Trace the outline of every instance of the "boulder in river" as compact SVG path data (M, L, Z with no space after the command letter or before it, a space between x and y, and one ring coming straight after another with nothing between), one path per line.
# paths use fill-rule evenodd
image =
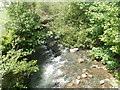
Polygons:
M100 81L100 85L102 85L106 82L103 80L102 80Z
M81 79L80 75L79 77L78 75L77 79Z
M104 79L104 81L109 83L110 81L110 79Z
M79 58L78 61L79 63L83 63L85 60L83 58Z
M101 67L97 67L95 68L102 69L102 67Z
M74 84L78 85L80 82L80 80L76 79L74 80Z
M89 74L88 73L88 77L93 78L93 75Z
M87 69L82 69L83 74L84 73L88 71Z
M59 82L54 82L50 85L53 86L55 86L59 84Z
M92 65L91 68L97 68L99 66L97 65Z
M87 75L86 74L82 74L82 78L87 78Z
M105 66L103 66L102 69L107 70Z
M69 50L71 51L69 52L74 52L78 51L78 48L74 48Z

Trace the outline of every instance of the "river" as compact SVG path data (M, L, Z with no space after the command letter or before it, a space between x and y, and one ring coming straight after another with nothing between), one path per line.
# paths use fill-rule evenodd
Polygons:
M34 73L30 76L29 81L28 87L31 88L99 88L105 88L118 87L117 84L113 85L112 83L116 82L115 81L115 79L111 73L105 69L105 70L102 68L106 66L104 65L100 62L96 61L91 61L91 60L87 54L87 52L86 50L82 50L72 53L74 52L70 52L68 48L61 46L63 45L58 44L57 48L55 48L57 46L48 47L45 45L44 45L37 47L36 51L32 56L31 58L34 59L38 60L37 65L39 66L40 70L36 73ZM79 58L84 59L84 61L83 63L79 63ZM97 65L101 68L94 68L96 67L91 68L92 65ZM52 48L54 48L56 49L56 51L51 49ZM87 74L85 78L83 74ZM104 81L104 83L100 83L102 82L103 79ZM57 55L55 54L58 53Z

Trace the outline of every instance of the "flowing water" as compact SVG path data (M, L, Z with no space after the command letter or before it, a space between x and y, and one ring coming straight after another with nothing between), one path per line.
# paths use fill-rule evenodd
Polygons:
M73 53L69 52L69 49L62 46L63 45L58 45L58 48L55 49L57 49L54 53L54 50L48 48L47 46L43 45L38 47L36 53L35 52L32 56L32 59L37 59L38 61L38 63L37 63L40 69L38 72L34 73L30 76L29 83L29 87L34 88L59 88L63 87L84 88L95 87L93 88L99 87L103 87L99 82L104 79L109 78L109 79L113 77L112 74L108 73L108 71L107 70L92 68L89 67L93 64L98 64L100 66L104 66L99 62L95 62L91 61L89 57L87 56L86 51L81 50ZM95 77L91 78L82 78L79 80L83 81L79 83L81 84L74 84L73 80L75 80L78 76L82 77L80 76L84 73L82 71L83 69L87 69L89 73L93 75ZM84 58L85 62L80 64L78 61L79 58ZM103 86L106 87L111 87L111 85L109 83L107 86ZM70 85L68 84L73 83ZM56 52L57 54L57 55L55 54ZM54 45L53 47L55 47Z

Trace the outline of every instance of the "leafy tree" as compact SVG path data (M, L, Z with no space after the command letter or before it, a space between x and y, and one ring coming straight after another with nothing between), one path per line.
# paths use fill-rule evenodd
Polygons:
M1 40L2 44L0 46L2 51L2 55L0 59L1 61L2 59L2 64L0 65L2 76L3 74L3 88L11 88L13 87L26 88L25 83L26 78L30 77L29 76L32 72L36 72L39 69L37 65L36 66L37 61L28 59L28 55L31 55L35 49L36 46L44 43L44 39L46 39L49 35L47 34L48 30L49 29L42 25L42 20L41 20L39 15L36 12L36 4L33 2L11 2L9 5L9 7L6 7L6 9L9 15L9 19L5 26L6 31L5 34L1 35Z
M16 45L17 48L22 48L27 49L31 51L31 50L27 48L35 48L35 46L39 44L43 44L44 43L43 38L44 40L47 36L47 28L42 25L42 22L39 15L37 14L35 9L36 5L35 3L31 2L27 3L29 2L19 2L17 3L11 3L7 9L10 17L11 19L11 21L10 22L6 24L6 28L9 30L14 30L14 34L15 34L19 37L20 41ZM8 24L11 23L10 25Z

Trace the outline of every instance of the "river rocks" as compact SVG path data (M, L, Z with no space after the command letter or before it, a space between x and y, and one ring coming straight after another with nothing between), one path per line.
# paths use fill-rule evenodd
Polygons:
M113 85L113 81L116 82L114 80L110 78L111 79L105 79L100 81L100 85L104 85L102 84L107 85L107 84L113 86L114 87L116 85ZM114 82L114 84L115 84L115 83Z
M77 79L75 79L74 82L74 84L78 85L81 81Z
M101 67L97 65L92 65L91 68L94 68L107 70L105 66Z
M74 48L69 50L71 51L69 52L74 52L78 51L78 48Z
M69 84L66 85L70 87L73 86L73 83L69 83Z
M83 63L85 60L83 58L79 58L78 61L79 63Z
M102 67L101 67L97 67L95 68L102 69Z
M97 65L92 65L91 68L97 68L99 66Z
M109 83L110 81L110 79L104 79L104 81Z
M55 86L59 84L59 82L54 82L50 85L53 86Z
M112 86L112 88L118 88L119 86L119 82L117 83L115 78L113 77L110 78L110 83Z
M89 74L88 73L88 77L93 78L93 75Z
M79 77L78 75L77 79L81 79L80 75Z
M82 69L83 74L84 73L88 71L87 69Z
M82 78L87 78L87 75L86 74L82 74Z
M105 66L103 66L102 69L107 70Z
M102 85L106 82L103 80L102 80L100 81L100 85Z

